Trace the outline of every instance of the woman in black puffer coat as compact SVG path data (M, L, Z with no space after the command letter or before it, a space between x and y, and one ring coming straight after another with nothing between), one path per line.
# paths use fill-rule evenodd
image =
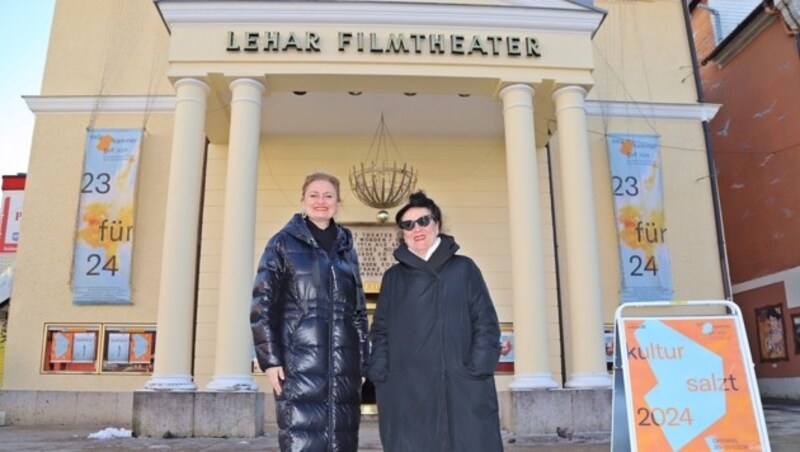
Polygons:
M296 214L286 226L269 240L259 264L254 286L251 310L251 323L257 360L266 373L275 395L280 447L282 451L356 451L358 447L358 432L360 420L360 391L367 361L367 324L365 299L360 279L358 263L350 231L332 221L339 204L339 180L321 172L307 177L303 187L302 201L304 215Z

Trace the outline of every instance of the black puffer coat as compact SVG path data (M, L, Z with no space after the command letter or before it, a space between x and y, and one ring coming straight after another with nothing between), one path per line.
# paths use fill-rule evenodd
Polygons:
M357 259L350 231L338 225L338 234L330 255L317 245L302 217L298 213L283 229L270 239L260 261L254 285L251 318L256 356L262 370L282 365L285 375L281 395L276 397L277 420L280 431L279 440L282 451L357 451L360 416L360 391L367 358L367 324L365 299L361 284Z
M480 270L471 259L454 254L459 248L451 236L440 235L442 241L428 261L421 260L403 244L393 253L398 262L384 274L371 332L372 348L368 375L376 386L381 441L386 452L501 452L502 448L494 373L498 361L500 331L497 316Z

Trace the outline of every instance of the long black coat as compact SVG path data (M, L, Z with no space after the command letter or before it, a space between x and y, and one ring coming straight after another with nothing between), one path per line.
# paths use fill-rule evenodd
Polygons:
M481 273L475 263L469 258L455 255L458 246L451 236L440 235L442 242L427 262L419 258L402 245L393 253L398 262L384 274L370 337L372 347L368 375L376 385L380 435L384 450L391 452L470 452L502 451L494 373L499 356L500 331L497 316Z
M285 227L269 240L259 264L254 286L251 310L251 323L257 360L262 370L282 365L286 377L281 395L275 397L281 451L357 451L362 379L366 369L368 343L365 299L361 284L357 259L350 231L337 225L338 235L330 255L320 248L300 215L295 215Z

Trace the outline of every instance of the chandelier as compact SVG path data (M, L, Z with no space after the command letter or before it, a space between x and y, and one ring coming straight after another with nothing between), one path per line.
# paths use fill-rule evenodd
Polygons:
M417 173L412 166L406 163L389 162L388 146L390 145L399 158L399 153L386 125L383 114L381 114L380 121L369 148L365 162L360 162L353 166L349 176L350 185L353 192L360 201L366 205L378 209L388 209L399 205L414 191L417 180ZM388 212L379 212L378 219L388 218Z

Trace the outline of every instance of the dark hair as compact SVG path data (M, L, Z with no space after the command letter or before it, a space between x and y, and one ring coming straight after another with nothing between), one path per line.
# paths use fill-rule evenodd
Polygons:
M439 225L440 231L442 228L442 220L441 211L434 201L430 198L421 190L409 195L409 200L407 204L400 209L397 213L395 219L396 224L399 226L403 216L410 208L426 208L430 210L432 218Z
M306 190L309 185L314 182L319 180L323 180L329 182L334 186L337 198L337 202L341 200L340 193L340 182L336 177L326 173L322 172L316 172L307 176L302 187L301 200L305 195Z

